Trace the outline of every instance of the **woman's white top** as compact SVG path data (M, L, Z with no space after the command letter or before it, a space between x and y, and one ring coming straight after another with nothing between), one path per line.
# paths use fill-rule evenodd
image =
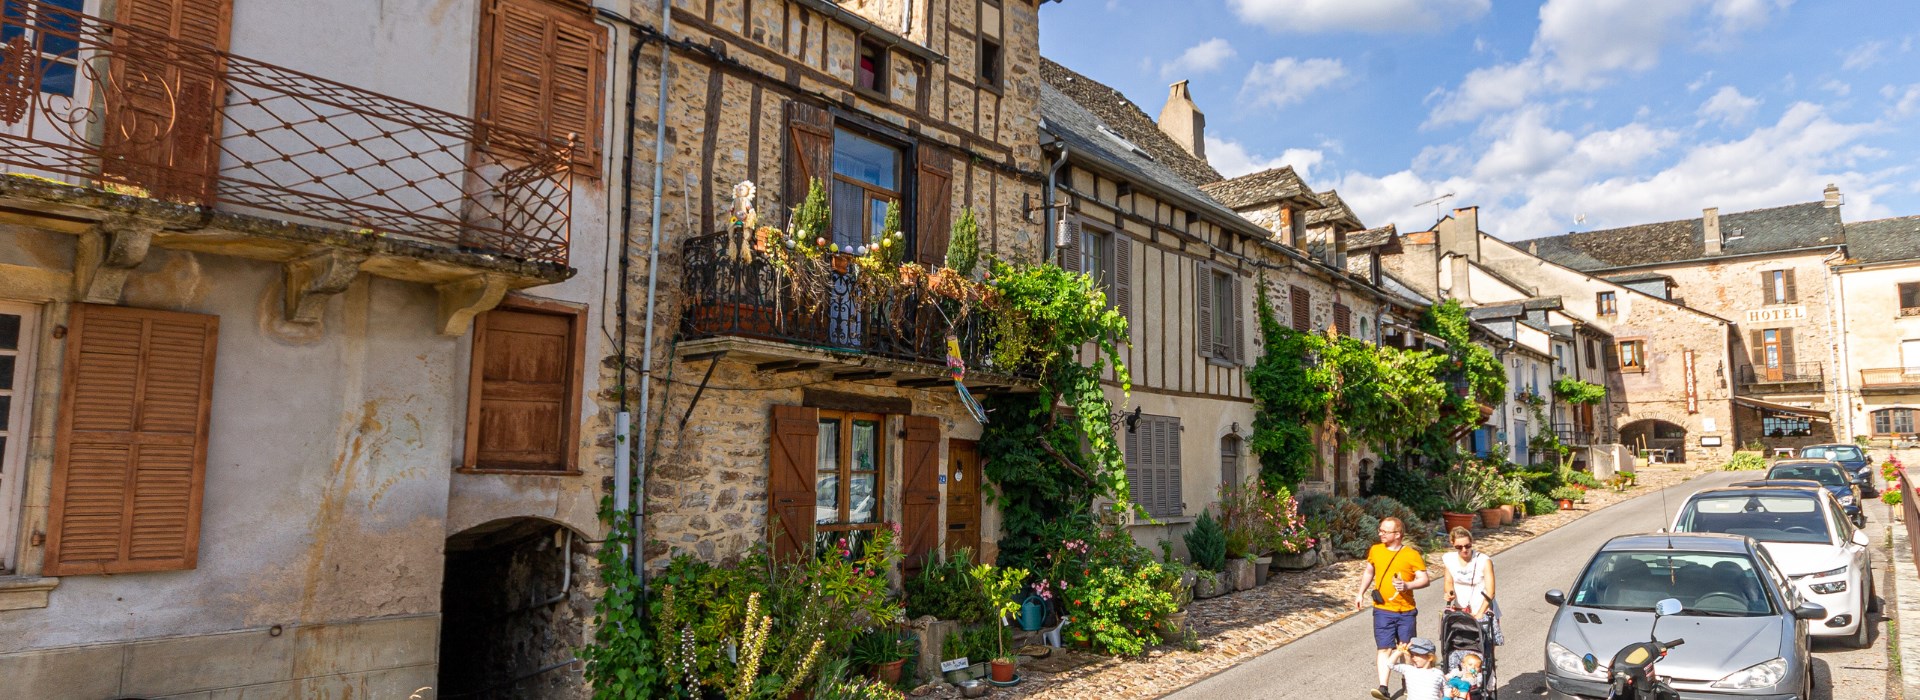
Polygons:
M1457 602L1467 608L1470 613L1477 617L1485 614L1492 602L1488 598L1487 584L1492 575L1492 560L1487 554L1475 550L1470 560L1462 560L1458 552L1452 551L1443 554L1443 566L1452 583ZM1498 615L1498 608L1494 605L1494 612Z

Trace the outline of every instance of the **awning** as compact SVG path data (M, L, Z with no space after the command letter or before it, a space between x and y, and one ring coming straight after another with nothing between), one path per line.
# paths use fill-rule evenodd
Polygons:
M1735 403L1766 412L1797 416L1824 421L1830 420L1830 413L1825 411L1779 403L1741 396L1732 397Z

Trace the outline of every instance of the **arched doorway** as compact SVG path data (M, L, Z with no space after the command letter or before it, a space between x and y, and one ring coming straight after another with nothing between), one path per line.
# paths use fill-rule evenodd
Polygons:
M580 665L573 652L587 642L586 632L594 603L581 587L590 582L592 558L584 537L570 528L541 518L498 519L466 530L447 538L442 596L438 698L586 698Z
M1666 421L1654 419L1644 419L1624 425L1619 431L1623 442L1637 454L1659 454L1668 462L1685 462L1687 450L1687 432L1685 427Z

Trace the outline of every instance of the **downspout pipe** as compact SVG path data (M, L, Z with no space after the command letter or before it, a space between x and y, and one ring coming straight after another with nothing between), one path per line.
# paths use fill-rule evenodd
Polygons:
M629 513L632 501L632 415L629 409L629 320L630 294L628 280L631 264L631 225L633 210L632 191L635 148L633 138L638 86L637 69L646 37L637 31L628 31L632 42L627 57L628 82L624 113L626 122L622 144L624 152L621 179L622 205L618 230L621 237L619 252L616 311L619 325L617 358L619 363L617 400L619 408L615 416L614 493L614 513ZM625 18L603 9L599 11L603 17L625 22ZM624 554L631 555L628 543L620 543Z
M1070 149L1064 140L1055 138L1060 151L1056 161L1048 168L1043 197L1044 222L1043 241L1043 262L1052 261L1055 254L1055 247L1057 240L1057 217L1055 205L1057 188L1056 178L1059 171L1066 163Z
M637 418L643 436L636 442L635 461L636 507L632 510L635 553L630 559L635 573L644 581L644 534L642 514L644 510L646 474L649 451L644 437L650 404L655 322L657 307L659 255L662 235L663 180L666 154L664 117L668 106L671 46L663 42L661 48L655 122L655 143L652 182L645 321L643 341ZM662 2L660 32L664 36L671 36L671 2Z

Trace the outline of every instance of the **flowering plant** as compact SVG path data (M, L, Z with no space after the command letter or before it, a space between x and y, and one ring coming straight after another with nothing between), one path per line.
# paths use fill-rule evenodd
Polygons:
M1262 530L1265 536L1259 546L1264 551L1291 554L1295 554L1312 549L1317 542L1305 519L1300 513L1296 501L1288 490L1283 487L1262 493L1258 499L1258 516L1263 522Z
M982 593L988 600L999 623L1004 626L1009 618L1019 612L1021 604L1012 599L1030 573L1025 568L998 568L983 563L974 569L973 578L980 583ZM1005 635L999 635L999 655L995 661L1010 662L1011 658L1006 652Z

